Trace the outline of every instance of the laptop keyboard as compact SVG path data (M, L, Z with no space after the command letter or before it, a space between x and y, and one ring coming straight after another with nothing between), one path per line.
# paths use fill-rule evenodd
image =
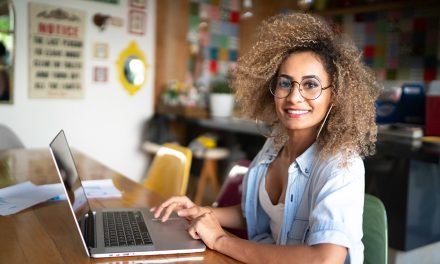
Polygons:
M103 212L104 236L105 247L126 246L145 245L152 244L152 241L140 211L113 211L109 212Z

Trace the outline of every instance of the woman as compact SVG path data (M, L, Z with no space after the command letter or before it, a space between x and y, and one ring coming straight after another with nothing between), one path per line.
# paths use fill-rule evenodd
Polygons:
M361 61L361 57L354 45L340 34L333 32L328 24L320 18L305 14L277 15L264 22L260 28L258 41L250 52L240 59L234 74L233 84L238 102L245 116L263 121L272 128L272 132L259 154L255 157L243 182L244 190L242 205L224 208L198 207L186 197L173 197L151 211L165 222L173 210L192 221L188 231L192 237L203 240L208 247L241 261L251 263L317 263L363 263L362 222L364 191L364 169L362 157L373 153L376 133L374 102L379 92L379 87L374 77ZM230 236L221 227L247 228L249 241Z

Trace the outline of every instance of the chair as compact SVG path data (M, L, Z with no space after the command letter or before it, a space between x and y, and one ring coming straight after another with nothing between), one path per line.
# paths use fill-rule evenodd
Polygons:
M250 160L240 160L234 165L233 165L223 183L216 200L213 204L213 207L224 207L236 205L241 203L242 191L242 182L243 178L247 171L250 164ZM247 239L247 233L245 229L226 229L231 233L237 236L242 238Z
M242 181L244 176L247 172L250 161L248 160L241 160L233 165L223 183L216 200L213 204L214 207L223 207L235 205L241 203L242 189L241 184L242 186Z
M363 220L363 236L362 241L364 245L364 264L387 264L388 252L388 242L387 219L385 207L379 198L369 194L365 194Z
M24 144L22 142L14 132L8 127L6 125L0 124L0 152L5 150L19 148L24 148Z
M170 143L166 143L160 147L153 160L143 183L143 186L161 195L165 198L177 195L185 195L187 188L189 178L192 159L192 153L190 149L185 147Z

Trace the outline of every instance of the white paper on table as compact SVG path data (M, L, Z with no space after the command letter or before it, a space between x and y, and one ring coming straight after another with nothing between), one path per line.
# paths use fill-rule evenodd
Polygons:
M50 199L53 200L65 200L66 196L63 190L62 183L41 185L34 185L32 182L28 181L27 182L21 183L1 189L0 190L0 215L8 215L13 214L37 204ZM114 186L111 179L105 179L103 180L92 180L82 181L82 184L85 190L87 198L106 198L121 197L122 193Z
M53 197L58 195L63 192L62 188L61 183L56 184L36 185L28 181L0 189L0 215L4 215L2 216L13 214L37 204L45 201Z
M82 184L85 190L87 198L104 198L121 197L122 193L115 187L112 180L110 179L105 179L101 180L90 180L82 181Z
M86 194L87 198L117 198L122 196L122 194L113 184L112 179L105 179L103 180L89 180L81 181L83 187ZM63 193L52 198L51 200L57 201L58 200L66 200L66 196L64 192ZM82 192L81 188L74 191L76 192ZM80 197L82 195L77 194L76 197Z

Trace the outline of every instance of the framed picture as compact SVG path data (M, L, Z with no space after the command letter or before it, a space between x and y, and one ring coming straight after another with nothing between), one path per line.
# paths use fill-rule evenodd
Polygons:
M108 68L103 66L95 66L94 69L94 79L93 77L94 82L107 82L108 78Z
M91 1L105 3L117 5L119 4L119 0L88 0Z
M145 9L146 5L146 0L130 0L130 7Z
M142 35L144 34L145 24L145 12L137 10L130 10L129 15L128 31L131 33L135 34Z
M94 44L94 52L93 54L94 58L105 59L108 57L108 44L106 43L98 42Z

